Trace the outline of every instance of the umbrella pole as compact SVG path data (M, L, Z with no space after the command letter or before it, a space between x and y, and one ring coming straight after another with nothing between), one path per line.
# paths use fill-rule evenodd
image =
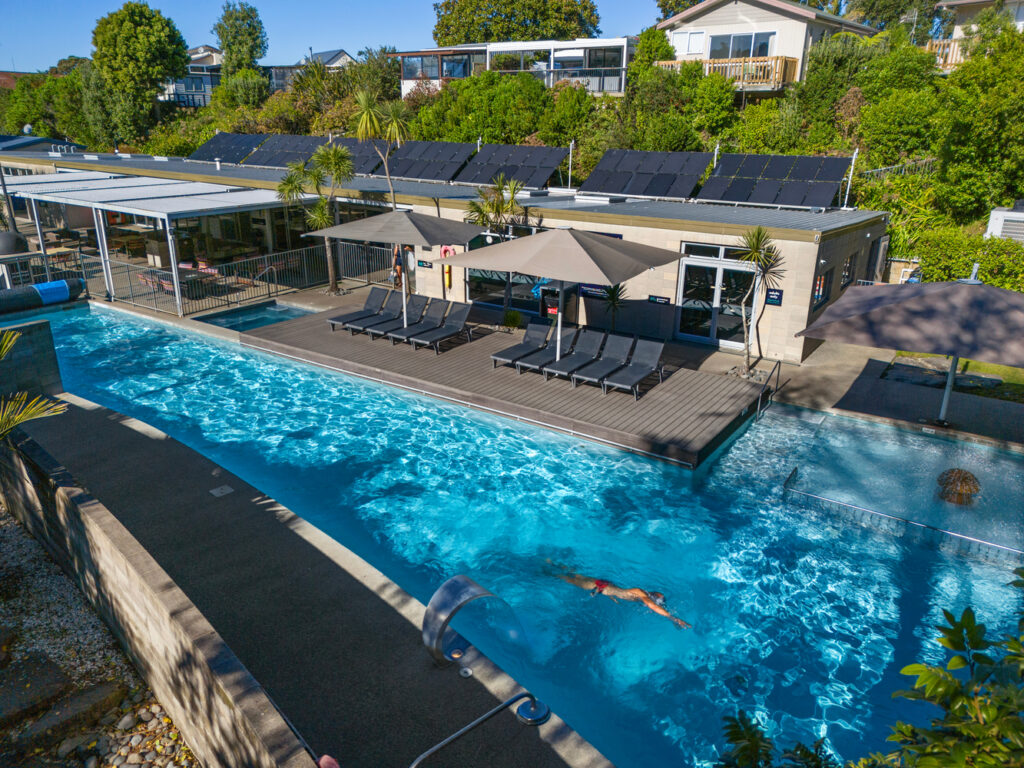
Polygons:
M559 287L558 310L556 325L556 361L560 360L561 355L562 320L564 301L564 281L559 281Z
M954 355L951 362L944 391L938 419L940 422L945 420L948 407L959 362L959 357Z
M399 246L400 250L401 280L402 289L403 313L403 328L408 327L407 308L407 286L408 276L405 255L405 250Z

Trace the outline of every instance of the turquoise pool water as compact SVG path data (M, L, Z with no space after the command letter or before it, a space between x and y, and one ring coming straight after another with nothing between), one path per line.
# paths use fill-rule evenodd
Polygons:
M273 303L240 308L202 318L202 322L241 332L281 322L310 314L310 311L274 302Z
M425 603L444 579L463 572L507 600L524 626L534 651L525 659L483 632L471 637L621 768L696 764L714 758L721 746L721 718L741 708L758 714L780 743L821 738L846 759L881 748L895 718L922 718L926 713L889 695L904 683L897 670L915 659L940 657L933 639L943 609L973 605L995 631L1012 628L1018 604L1007 567L904 542L834 515L784 504L780 491L793 466L818 458L823 429L883 453L886 463L849 462L851 485L898 473L908 461L902 432L802 412L773 409L700 474L517 423L250 351L113 311L96 308L50 314L66 389L159 427L251 482L368 560ZM670 608L695 625L686 632L640 607L593 597L553 577L549 560L622 585L664 591ZM995 456L1021 471L1020 459L968 445L958 462L984 464ZM941 516L943 504L934 500L928 511Z

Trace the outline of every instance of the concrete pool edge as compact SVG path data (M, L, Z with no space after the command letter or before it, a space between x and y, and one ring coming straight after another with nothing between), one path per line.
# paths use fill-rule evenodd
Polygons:
M93 497L50 453L24 432L14 433L15 450L2 446L0 495L6 507L72 578L111 630L178 725L196 756L207 766L247 765L256 768L315 768L314 758L274 703L186 595L101 501Z
M204 661L214 679L223 673L234 688L222 687L228 695L235 689L250 702L261 698L273 708L270 696L237 658L217 632L180 588L121 522L97 500L33 437L25 437L20 446L45 473L43 477L65 496L88 501L87 512L76 512L91 528L85 535L90 542L112 540L115 548L126 548L132 556L141 558L139 566L132 569L140 583L158 585L146 589L168 599L172 597L171 620L183 615L194 622L201 645L197 647L196 658ZM263 507L281 523L342 570L380 598L417 633L425 607L370 564L291 511L268 498ZM611 763L555 715L548 724L540 727L538 737L560 764L579 768L610 768ZM472 678L496 703L524 689L481 654L469 653L461 663L473 670ZM288 738L278 735L274 744L287 742L304 753L282 762L263 762L248 759L221 763L206 756L204 765L278 765L294 768L312 766L301 740L274 707L274 720L263 708L254 713L252 728L274 722L286 728ZM85 409L161 443L176 443L176 450L195 452L151 426L72 395L62 396L75 407ZM71 541L67 518L58 511L31 529L38 538L56 536L58 544L48 542L50 550ZM437 742L481 714L469 702L460 709L459 702L451 702L451 730L437 734ZM105 581L86 578L83 590L93 599L92 587ZM149 672L149 663L133 650L133 657L141 660L140 669ZM233 484L237 480L225 471L224 478ZM161 687L153 686L160 696L165 695ZM119 639L131 633L122 628Z

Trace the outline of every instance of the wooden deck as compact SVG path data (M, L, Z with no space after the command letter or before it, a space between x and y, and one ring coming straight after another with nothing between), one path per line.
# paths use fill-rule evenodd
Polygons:
M444 345L439 356L430 349L413 350L410 346L329 329L325 318L346 312L344 307L241 333L241 342L247 346L433 396L622 448L694 467L707 458L730 434L754 414L761 386L732 377L668 366L663 384L653 377L643 386L638 403L629 392L611 390L604 396L599 387L581 385L574 389L566 379L544 379L531 371L520 375L510 367L492 368L490 355L521 340L521 333L509 334L481 327L470 344L463 339Z

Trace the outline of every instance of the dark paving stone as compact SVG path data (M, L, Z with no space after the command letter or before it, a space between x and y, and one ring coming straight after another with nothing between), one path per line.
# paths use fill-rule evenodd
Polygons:
M59 742L69 731L79 726L92 724L126 695L127 690L124 686L111 682L104 682L81 691L76 692L59 701L37 721L19 735L18 744L38 746Z
M70 688L70 681L60 668L43 654L33 653L22 660L15 662L0 672L0 729L46 708Z

